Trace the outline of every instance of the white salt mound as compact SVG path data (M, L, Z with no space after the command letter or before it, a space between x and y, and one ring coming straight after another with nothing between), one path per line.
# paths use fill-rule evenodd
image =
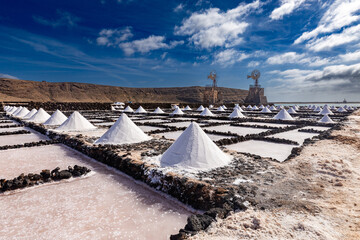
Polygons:
M172 116L175 115L182 115L185 113L178 107L176 108L175 109L170 115Z
M221 106L217 108L216 111L220 111L221 112L225 111L222 106Z
M18 112L15 116L15 117L20 118L22 118L30 112L25 106L24 108L20 109L22 110Z
M274 116L273 119L288 120L294 120L288 112L284 109L282 109L279 113Z
M52 115L44 124L45 125L60 125L64 123L67 119L67 118L60 110L56 110Z
M27 121L37 123L43 123L49 119L50 117L50 115L42 108L40 108L34 115L27 120Z
M341 107L339 107L337 111L338 112L347 112L347 110L345 108Z
M184 110L185 111L191 111L192 109L187 105Z
M92 124L84 117L77 111L74 111L69 117L66 121L57 128L54 130L63 131L82 131L93 130L97 128Z
M235 108L235 109L229 116L229 118L241 118L245 117L241 112L239 109Z
M328 115L329 114L324 115L318 122L325 123L334 123L334 122Z
M16 109L16 110L11 113L12 116L14 116L20 112L23 108L21 105L20 107Z
M293 113L291 114L297 113L295 109L292 107L289 109L288 108L288 113Z
M199 114L202 116L214 116L214 114L207 108L206 108Z
M324 108L319 114L325 115L330 114L328 115L333 115L333 113L328 107L324 107Z
M159 107L157 107L154 111L153 113L157 114L161 114L165 112Z
M264 107L261 111L263 113L271 113L271 111L268 107Z
M160 160L161 166L168 166L185 169L192 170L207 170L223 166L229 164L231 160L231 157L224 153L219 148L206 134L199 126L196 122L192 122L189 126L178 138L162 156Z
M259 110L259 109L256 105L252 107L251 110Z
M196 110L199 111L203 111L205 109L202 105Z
M37 110L36 109L32 109L28 114L23 117L23 119L27 119L31 118L35 113L36 115Z
M134 112L134 110L129 106L127 106L124 110L124 112L131 113L129 112Z
M102 135L95 143L96 144L110 144L114 145L121 144L127 144L136 143L149 140L152 139L142 131L127 115L123 113L119 118L112 126L109 130Z
M273 104L270 108L271 112L272 111L278 110L277 109Z
M137 113L147 113L147 111L141 106L134 112Z

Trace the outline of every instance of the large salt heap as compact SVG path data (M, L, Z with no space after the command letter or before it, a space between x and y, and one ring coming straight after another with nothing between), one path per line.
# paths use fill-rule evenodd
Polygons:
M222 152L219 148L206 134L199 126L196 122L192 122L189 126L178 138L165 152L161 157L160 162L162 167L170 166L190 170L206 170L223 166L229 164L231 160L231 157Z
M333 112L328 108L330 107L325 106L327 107L324 107L322 111L318 113L324 115L330 114L328 115L333 115Z
M23 108L21 105L20 107L16 109L16 110L11 113L12 116L16 116L16 114L18 114Z
M67 118L60 110L56 110L46 122L44 122L44 125L51 125L55 126L56 125L60 125L64 123L67 119Z
M178 107L176 107L174 111L169 115L171 116L178 115L182 115L185 113Z
M84 117L77 111L74 111L64 123L57 128L56 129L56 130L61 131L82 131L93 130L97 128L92 124Z
M268 107L264 107L261 111L263 113L271 113L271 111Z
M27 114L22 118L25 120L31 118L35 113L36 115L37 110L35 108L33 109Z
M121 144L127 144L136 143L149 140L152 139L142 131L127 115L123 113L116 122L112 125L110 129L101 136L95 143L96 144L110 144L114 145Z
M245 117L242 113L238 108L235 108L233 112L227 117L232 118L243 118Z
M18 118L22 118L27 115L30 111L25 107L24 107L20 110L22 111L20 111L15 115L14 116Z
M203 111L205 109L202 105L195 111Z
M318 122L323 123L334 123L334 122L328 115L329 114L324 115Z
M131 113L135 111L129 106L127 106L124 110L124 112L129 113Z
M207 108L206 108L199 114L202 116L214 116L214 114Z
M147 113L147 111L141 106L134 112L137 113Z
M295 109L292 107L288 109L288 113L293 114L297 113Z
M288 112L284 109L282 109L279 113L274 116L273 119L286 120L294 120Z
M191 111L193 109L189 108L191 107L187 105L184 110L185 111Z
M50 115L42 108L40 108L32 117L27 120L27 121L35 123L43 123L49 119L50 117Z
M162 114L165 112L159 107L157 107L154 111L153 113L156 114Z

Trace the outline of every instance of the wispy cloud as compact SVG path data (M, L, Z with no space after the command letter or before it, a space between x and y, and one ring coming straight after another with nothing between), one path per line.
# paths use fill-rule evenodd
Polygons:
M77 26L77 23L81 20L80 18L75 16L68 12L67 11L57 10L56 13L58 17L57 19L47 19L40 16L33 16L34 21L38 23L46 26L50 26L54 28L63 26L71 28Z
M218 8L210 8L201 12L195 12L188 18L183 20L182 25L175 27L175 35L190 36L188 41L199 47L208 49L214 47L230 47L241 44L243 40L241 36L249 25L244 19L245 16L262 6L261 1L257 0L248 4L239 4L238 7L223 12Z
M181 3L175 7L173 11L176 13L178 13L184 10L185 5L182 3Z
M158 36L152 35L147 38L136 40L130 42L126 42L119 44L120 48L122 48L122 49L126 55L131 55L135 53L135 52L139 52L143 54L154 50L163 49L170 49L175 47L184 43L183 41L171 41L170 43L166 43L165 40L166 40L164 36Z
M285 15L289 15L290 14L301 6L307 0L281 0L281 5L277 8L273 10L270 16L271 19L273 20L277 20L282 19Z
M219 64L223 66L224 67L230 66L238 62L240 62L244 60L245 59L250 57L249 55L240 51L238 51L234 49L228 49L218 52L214 55L214 59L213 64Z
M103 29L99 32L99 36L96 40L96 41L98 45L107 46L117 46L122 42L126 41L132 37L133 37L132 31L131 30L131 26L130 28L129 26L122 29Z
M19 79L16 77L8 74L0 73L0 78L16 79Z
M269 64L273 65L290 64L305 64L311 66L321 66L326 65L334 61L330 58L324 58L317 56L308 56L308 55L304 53L300 54L295 52L286 52L286 53L275 55L271 57L268 58L266 62Z

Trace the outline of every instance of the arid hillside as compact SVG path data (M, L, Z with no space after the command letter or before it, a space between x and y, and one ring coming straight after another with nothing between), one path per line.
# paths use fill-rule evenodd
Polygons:
M104 102L127 101L142 103L153 103L151 102L174 103L180 102L187 103L202 103L203 97L204 87L197 86L193 87L161 88L134 88L118 87L83 83L65 82L53 83L55 82L43 82L23 80L19 80L0 78L0 101L25 101L46 102L50 101L55 102ZM223 95L224 102L232 102L241 103L247 95L247 90L227 88L219 88Z

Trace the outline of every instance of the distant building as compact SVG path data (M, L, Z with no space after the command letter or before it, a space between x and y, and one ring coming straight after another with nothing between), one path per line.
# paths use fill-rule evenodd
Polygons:
M250 85L249 90L248 96L246 97L244 102L248 104L253 104L258 105L262 104L263 105L269 103L267 102L267 98L264 94L264 88L261 88L261 85L259 85L258 80L260 76L260 72L257 70L255 70L251 73L250 77L248 74L247 78L251 78L255 81L255 85Z

